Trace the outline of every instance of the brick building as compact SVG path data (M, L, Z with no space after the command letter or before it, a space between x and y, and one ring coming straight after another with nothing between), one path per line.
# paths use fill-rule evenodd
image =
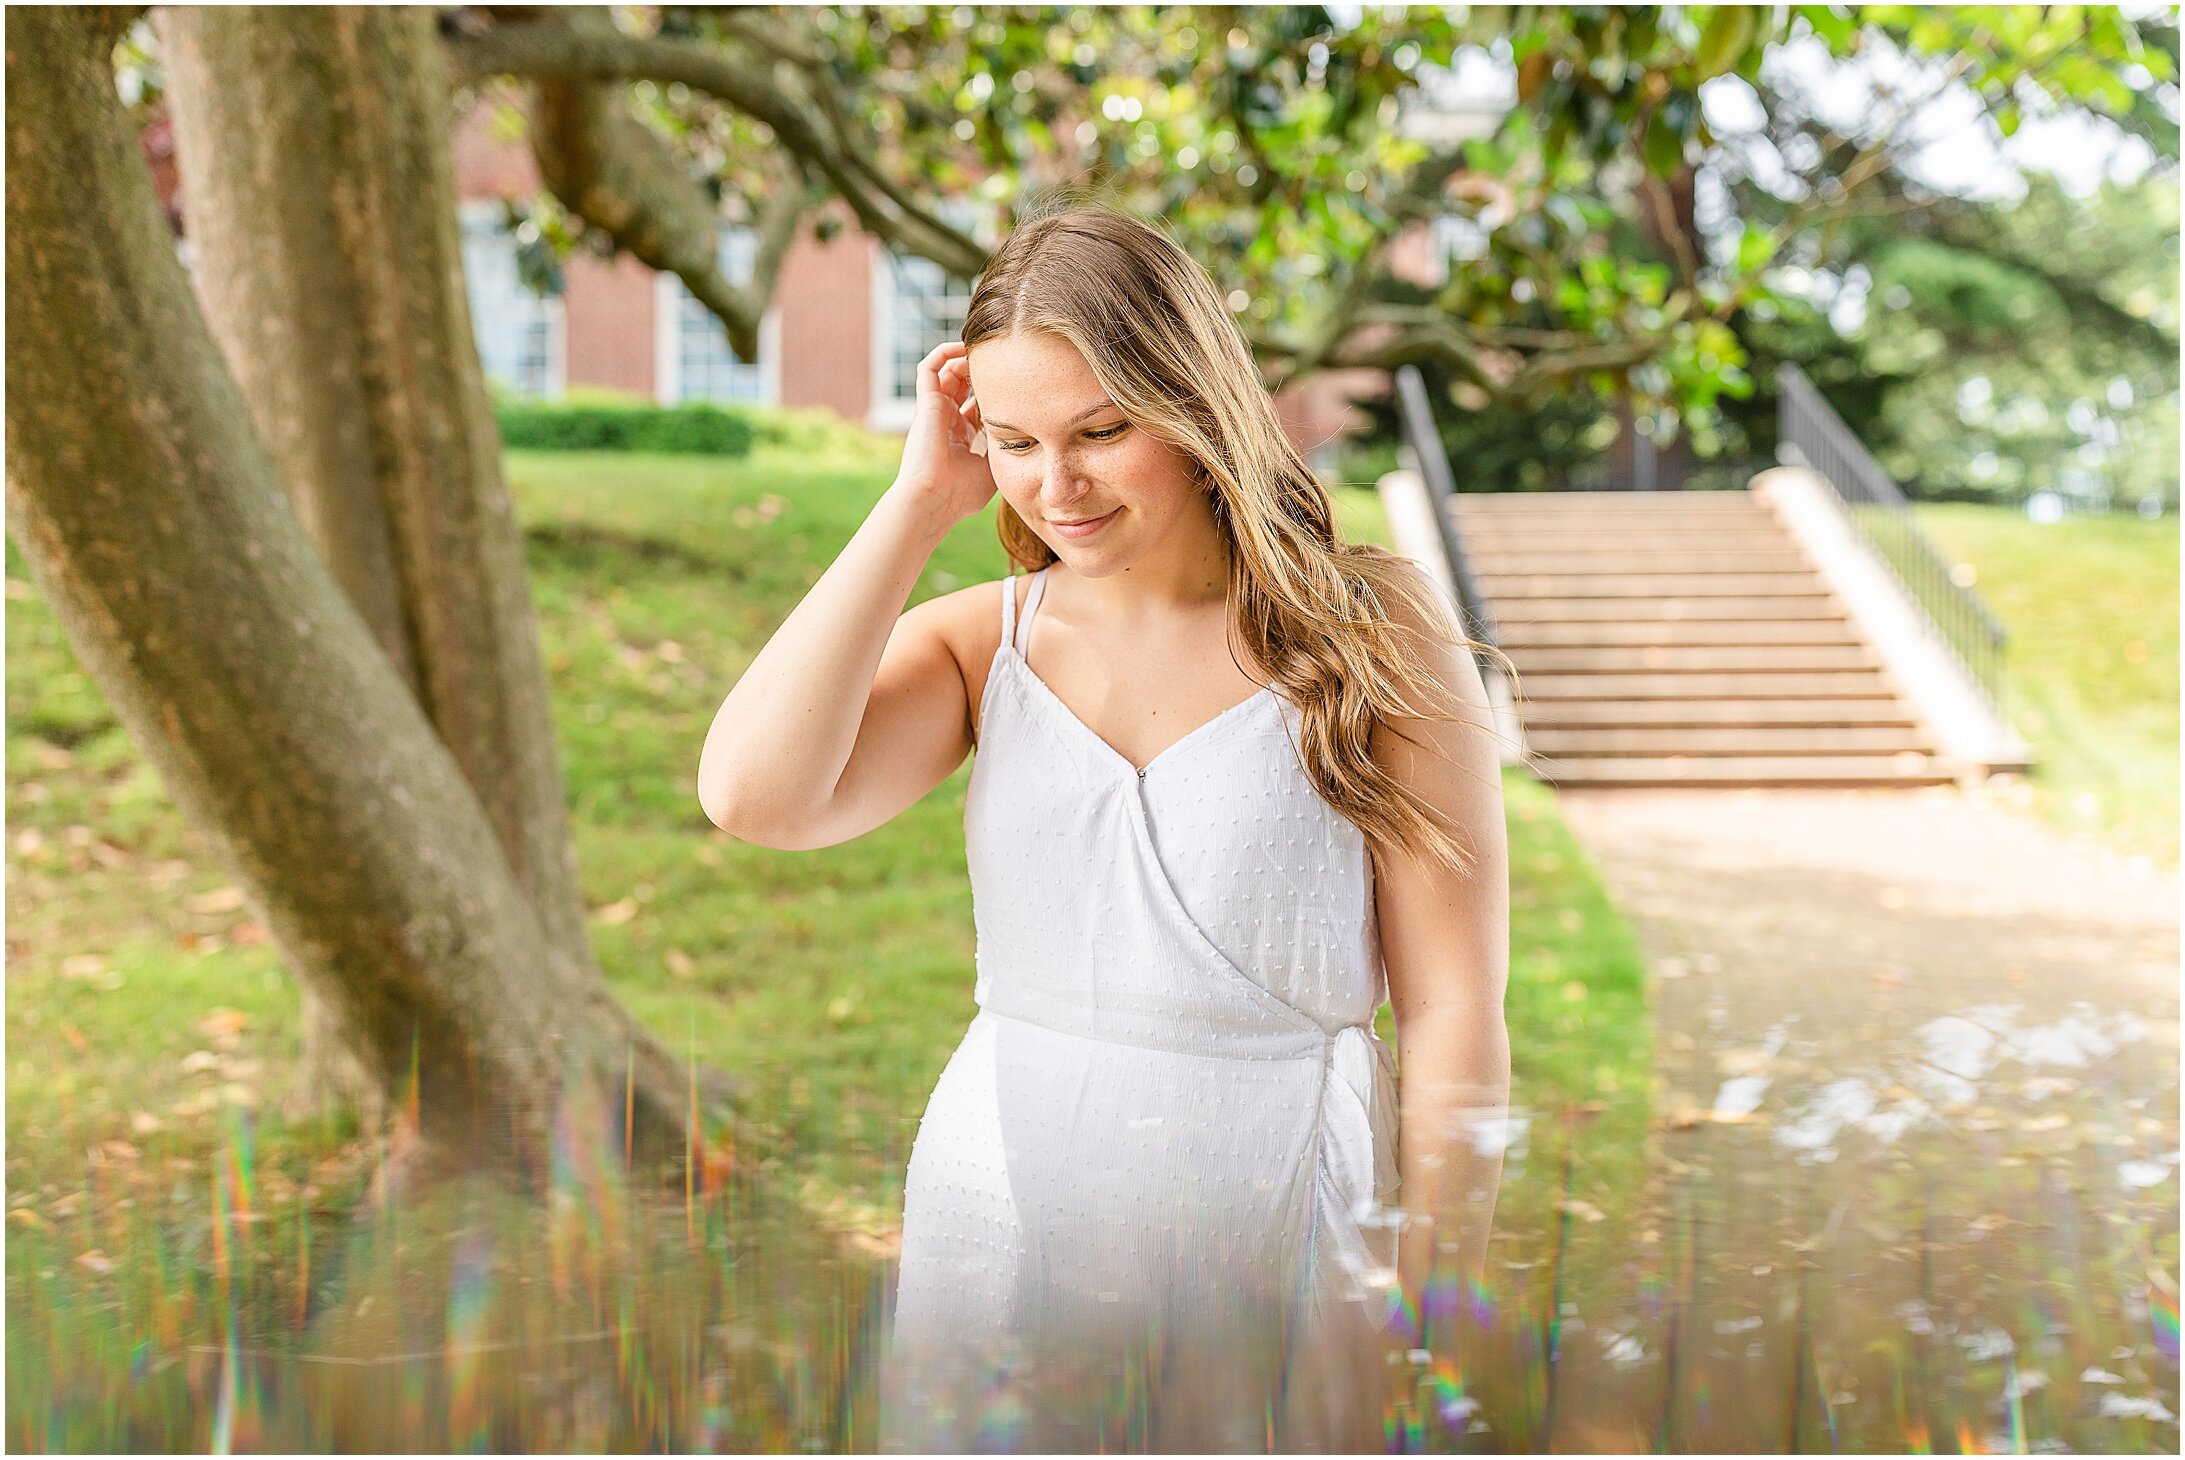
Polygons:
M673 275L657 272L625 255L608 262L582 250L565 262L562 294L545 299L518 280L515 239L504 227L502 201L529 199L543 186L527 145L494 134L492 102L474 105L454 128L453 155L471 313L485 373L519 393L553 400L575 386L633 392L667 404L693 399L826 408L878 431L904 431L915 401L915 363L936 344L958 336L971 288L927 260L903 254L861 230L845 206L831 202L845 225L823 244L804 228L785 259L761 333L760 358L747 364L731 354L721 325ZM1356 369L1321 373L1277 394L1277 410L1291 439L1317 468L1328 469L1340 438L1365 424L1350 399L1384 396L1391 386L1385 371ZM1414 229L1391 246L1391 268L1433 283L1464 250L1461 226ZM171 126L162 115L139 135L165 210L179 232L185 231ZM722 265L732 279L747 275L755 247L752 233L723 221ZM1489 111L1436 109L1433 120L1481 136Z
M480 105L457 123L454 156L474 323L486 372L520 392L552 398L577 385L637 392L665 403L701 399L826 407L877 430L904 431L914 402L916 362L936 344L959 333L971 286L921 258L906 256L859 229L845 206L834 203L846 225L824 244L803 230L783 262L755 364L738 361L729 350L722 327L674 276L657 272L623 255L610 263L581 251L564 264L564 292L554 300L535 297L516 279L515 240L503 229L500 200L529 198L542 185L527 145L494 136L489 105ZM1316 466L1327 467L1339 436L1364 424L1345 393L1364 396L1387 391L1384 371L1325 373L1279 395L1276 404L1291 438ZM732 279L745 276L755 246L748 230L723 224L722 257Z

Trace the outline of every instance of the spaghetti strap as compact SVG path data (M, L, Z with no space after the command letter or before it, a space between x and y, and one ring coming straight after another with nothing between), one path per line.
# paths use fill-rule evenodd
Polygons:
M1011 641L1021 656L1027 651L1032 620L1040 603L1047 578L1048 568L1042 567L1031 576L1031 585L1020 620L1016 623Z
M1015 587L1017 579L1014 575L1006 575L1000 580L1001 594L1001 645L1013 644L1013 630L1015 611Z

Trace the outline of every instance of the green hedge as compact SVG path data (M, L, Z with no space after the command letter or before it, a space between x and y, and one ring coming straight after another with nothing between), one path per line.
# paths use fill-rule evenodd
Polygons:
M495 411L505 446L538 450L617 451L742 457L750 454L757 434L753 422L741 413L698 401L667 408L646 404L506 402L496 402Z

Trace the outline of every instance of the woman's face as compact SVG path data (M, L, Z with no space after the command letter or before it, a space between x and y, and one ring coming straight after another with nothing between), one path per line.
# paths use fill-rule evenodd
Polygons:
M1079 350L1070 341L1050 334L1021 332L982 341L967 353L972 392L986 438L988 463L1000 495L1074 573L1098 578L1130 567L1191 513L1211 515L1188 456L1131 423L1111 402Z

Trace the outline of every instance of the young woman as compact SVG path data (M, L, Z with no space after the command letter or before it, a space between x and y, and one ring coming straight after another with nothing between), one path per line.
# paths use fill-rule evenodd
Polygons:
M1402 558L1337 538L1328 494L1286 439L1244 342L1207 273L1159 230L1104 207L1071 204L1021 222L976 285L962 335L920 362L917 406L896 482L727 697L707 738L698 784L709 817L741 838L780 849L830 846L878 827L942 783L976 747L965 817L977 936L976 1015L931 1095L909 1161L882 1446L899 1450L1379 1450L1394 1309L1417 1305L1437 1252L1460 1280L1479 1269L1499 1170L1499 1143L1470 1141L1462 1116L1506 1109L1507 872L1498 762L1481 675L1438 589ZM903 607L933 548L999 492L999 534L1018 575ZM1403 1066L1400 1130L1392 1056L1371 1028L1384 994L1392 1000Z

